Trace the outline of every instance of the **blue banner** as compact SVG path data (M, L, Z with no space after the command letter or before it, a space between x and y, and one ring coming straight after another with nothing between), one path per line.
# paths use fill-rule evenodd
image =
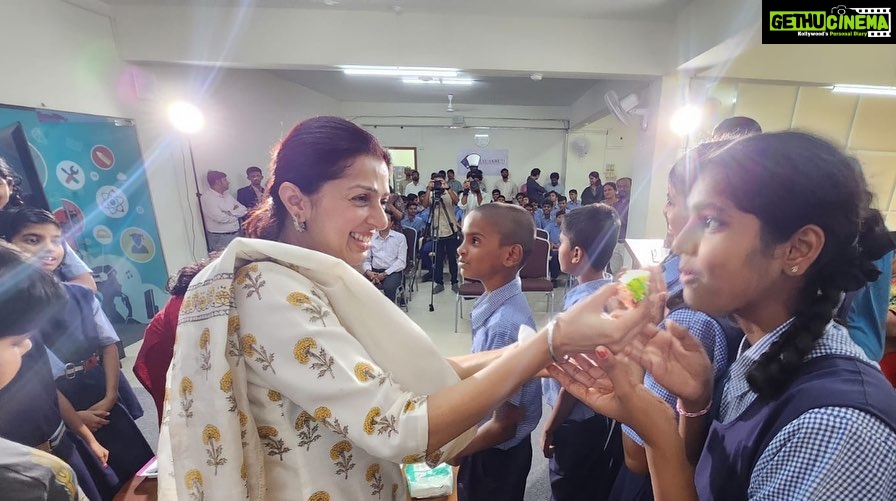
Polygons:
M24 129L37 172L54 216L61 223L68 242L85 263L92 268L105 313L113 323L147 323L167 299L164 289L167 279L167 270L161 250L158 231L141 153L134 125L130 120L36 109L0 107L0 128L20 121Z

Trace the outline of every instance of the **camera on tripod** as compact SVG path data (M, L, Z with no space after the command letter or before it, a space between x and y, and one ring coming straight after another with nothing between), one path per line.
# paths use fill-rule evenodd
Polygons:
M446 183L441 180L437 179L433 181L433 187L432 191L436 197L441 197L444 193L446 189Z

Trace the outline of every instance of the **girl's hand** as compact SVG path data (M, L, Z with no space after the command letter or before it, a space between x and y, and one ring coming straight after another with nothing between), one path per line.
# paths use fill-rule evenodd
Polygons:
M99 442L94 439L88 445L93 453L99 460L102 464L103 468L108 466L107 462L108 462L109 453Z
M106 411L94 410L86 410L84 411L76 411L79 417L91 432L95 432L102 427L110 423L106 418L110 413Z
M625 354L639 363L659 384L678 397L688 409L703 409L709 404L713 390L713 367L700 341L688 332L688 330L669 320L666 324L667 330L653 329L652 333L648 330L644 340L633 343L625 349Z
M100 411L105 412L107 415L111 409L117 401L117 399L106 397L91 406L88 410L93 411Z
M637 364L623 357L617 357L605 347L601 346L595 352L594 358L579 354L559 366L553 364L549 369L551 376L555 378L575 397L599 413L626 424L635 430L648 444L664 434L677 434L677 425L671 408L667 403L643 386L643 372Z

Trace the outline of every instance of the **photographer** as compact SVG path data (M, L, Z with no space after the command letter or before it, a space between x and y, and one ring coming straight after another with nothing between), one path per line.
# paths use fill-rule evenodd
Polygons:
M456 292L458 280L457 251L460 225L454 212L458 202L458 195L447 184L444 177L438 174L434 174L432 180L427 184L425 192L421 199L422 205L430 210L430 228L427 234L435 240L435 259L432 266L431 276L434 283L433 293L437 294L444 291L443 261L447 256L452 290Z
M482 185L482 176L481 171L475 170L471 170L466 181L463 184L463 189L459 204L465 215L474 209L483 204Z

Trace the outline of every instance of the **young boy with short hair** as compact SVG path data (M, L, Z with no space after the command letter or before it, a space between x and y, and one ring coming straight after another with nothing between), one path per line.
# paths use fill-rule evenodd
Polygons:
M536 328L528 302L522 292L518 273L533 250L535 226L531 215L520 207L508 204L486 204L468 213L463 224L464 241L458 250L458 262L465 277L480 280L486 292L476 301L471 313L473 341L472 353L502 348L516 342L521 325ZM541 387L539 381L531 380L523 385L519 392L503 403L493 414L482 421L474 439L461 454L457 485L459 501L481 500L485 501L522 500L531 463L532 452L530 435L541 418Z
M550 458L549 469L553 499L557 501L607 499L620 466L624 460L620 425L608 418L598 414L563 390L556 380L547 378L542 381L545 403L554 408L545 425L542 446L545 457ZM579 283L566 293L563 311L567 310L602 287L612 282L612 277L604 273L617 241L620 224L618 216L611 207L600 204L590 204L566 213L563 217L557 260L562 271L577 278Z

